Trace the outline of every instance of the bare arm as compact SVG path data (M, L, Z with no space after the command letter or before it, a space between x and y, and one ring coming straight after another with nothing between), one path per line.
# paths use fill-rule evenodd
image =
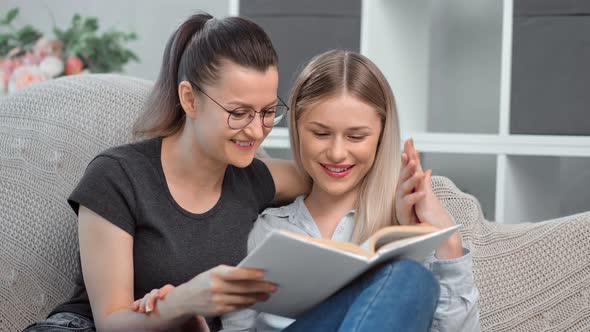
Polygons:
M293 161L288 160L274 159L264 159L263 161L269 169L272 175L276 191L273 202L284 202L293 200L300 195L309 193L311 189L311 184L305 176L299 172Z
M134 312L130 309L134 301L133 294L133 237L124 231L84 206L80 206L79 215L79 226L80 252L84 279L89 297L96 326L98 331L165 330L174 329L190 318L189 314L184 314L179 310L175 310L170 305L161 304L159 314L149 316Z
M172 290L149 315L133 311L133 279L133 238L127 233L84 206L80 206L79 221L80 252L85 284L89 297L95 323L98 331L128 331L132 330L155 331L169 331L179 328L194 319L196 315L209 316L216 316L247 307L256 302L268 299L268 293L276 291L276 285L264 280L264 272L255 269L239 268L221 265L200 274Z

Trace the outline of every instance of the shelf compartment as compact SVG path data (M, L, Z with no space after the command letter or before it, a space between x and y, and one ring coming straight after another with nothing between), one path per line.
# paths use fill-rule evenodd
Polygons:
M503 180L503 187L502 218L501 222L506 223L536 222L573 214L590 210L590 158L539 156L506 156L505 175Z

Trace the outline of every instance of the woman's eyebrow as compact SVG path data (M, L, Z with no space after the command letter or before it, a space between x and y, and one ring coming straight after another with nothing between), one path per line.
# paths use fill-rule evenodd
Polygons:
M354 127L351 127L347 129L351 131L356 131L367 130L372 131L372 128L371 128L367 126L358 126Z
M234 105L240 107L247 107L255 109L257 109L251 104L240 101L233 100L235 101L230 101L226 103L229 105ZM265 109L269 107L273 106L278 103L278 98L275 99L275 100L269 103L262 107L262 109Z
M354 126L356 127L350 127L345 129L348 131L360 131L365 130L372 131L372 128L368 126ZM309 124L318 126L324 129L330 129L330 127L326 125L316 121L311 121Z
M323 124L319 122L315 121L311 121L310 124L319 126L320 127L324 129L330 129L330 127Z

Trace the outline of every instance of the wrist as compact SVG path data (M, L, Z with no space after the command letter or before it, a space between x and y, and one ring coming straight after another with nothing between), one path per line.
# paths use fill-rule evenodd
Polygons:
M448 212L444 207L440 206L438 210L437 209L436 218L441 221L440 222L441 229L442 229L454 226L455 224L453 220ZM457 234L458 236L458 233L454 233L454 235Z
M435 255L437 259L446 260L450 259L454 259L463 256L463 251L462 242L459 234L456 230L436 251Z
M164 300L162 300L161 312L171 318L175 319L188 318L196 315L192 307L186 305L187 301L184 300L185 295L186 293L184 284L181 284L167 294Z
M443 207L439 205L440 206L433 206L427 209L423 209L418 216L421 221L429 224L439 229L444 229L455 225L450 215L447 210Z

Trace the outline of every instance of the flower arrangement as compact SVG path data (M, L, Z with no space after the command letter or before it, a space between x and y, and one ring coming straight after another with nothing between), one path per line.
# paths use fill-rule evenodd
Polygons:
M99 34L99 27L97 18L83 18L77 14L72 18L70 27L63 30L54 25L53 32L56 39L48 39L29 24L17 30L13 25L14 19L19 15L19 8L10 9L6 14L0 14L0 93L7 92L12 92L34 83L64 75L70 75L88 72L98 73L113 72L120 72L129 61L139 61L138 57L126 47L127 42L138 39L136 34L112 30Z

